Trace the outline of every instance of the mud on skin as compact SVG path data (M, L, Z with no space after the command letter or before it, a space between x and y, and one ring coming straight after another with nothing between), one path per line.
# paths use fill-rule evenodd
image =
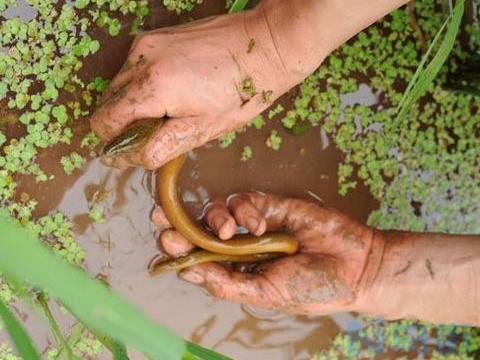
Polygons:
M335 210L321 207L309 201L255 193L243 193L237 195L233 206L224 203L222 208L209 206L205 217L208 225L213 224L216 218L227 219L227 224L233 219L235 224L245 223L245 217L257 211L257 222L266 221L265 231L277 231L286 228L299 242L299 250L297 254L261 263L253 272L247 274L222 267L218 264L208 263L196 265L182 271L179 275L185 280L204 286L215 296L229 300L298 313L315 313L320 314L351 309L355 301L372 247L372 230L352 220ZM160 236L160 242L166 251L172 256L183 253L183 247L191 247L179 233L170 230ZM337 230L349 228L352 236L360 243L342 240L344 231ZM209 211L215 211L216 217L209 216ZM230 232L230 238L234 233L234 226Z

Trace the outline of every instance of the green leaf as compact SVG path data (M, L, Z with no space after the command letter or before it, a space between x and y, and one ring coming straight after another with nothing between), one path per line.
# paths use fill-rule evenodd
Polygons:
M397 119L404 115L407 110L423 95L431 84L452 51L460 26L464 11L464 0L457 0L453 10L453 14L448 17L434 38L426 53L422 59L403 96L397 108ZM445 36L436 53L427 67L424 70L424 66L430 54L435 47L445 29L447 29Z
M258 115L250 120L249 125L249 126L253 126L252 125L257 129L261 129L265 124L265 122L262 115Z
M240 160L243 161L247 161L252 158L253 154L253 151L251 147L249 146L244 146L244 148L243 148Z
M170 331L152 322L144 314L124 300L113 293L101 282L93 279L80 269L68 264L53 254L43 245L37 241L25 229L13 224L4 218L0 218L1 239L0 244L0 271L10 277L27 280L33 286L47 290L50 295L61 300L64 305L83 322L91 328L108 335L120 342L131 345L148 355L153 359L172 360L180 359L185 350L185 342ZM22 254L22 258L26 260L25 266L18 266L18 254ZM26 360L39 358L26 356Z
M7 330L12 340L20 355L23 359L36 360L36 359L40 360L39 354L34 345L32 340L18 321L10 311L4 302L0 299L0 315Z
M89 43L89 49L91 54L93 54L97 52L100 48L100 44L99 41L95 40L94 40Z
M232 360L231 358L213 351L209 349L202 347L197 344L190 342L186 341L186 348L188 352L201 359L216 360Z
M187 343L166 328L156 324L146 317L142 312L114 293L100 281L90 278L85 272L54 255L46 246L34 239L32 233L9 220L4 217L0 217L0 271L7 279L12 278L15 282L26 281L33 287L44 289L53 297L59 300L81 321L88 327L94 331L105 335L121 344L128 344L143 352L152 359L170 360L178 360L191 351L206 360L229 359L224 356L191 343ZM22 266L18 266L18 257L20 253L25 262ZM123 347L118 347L115 351L120 356ZM25 359L35 359L39 358L26 356Z
M240 12L243 11L248 3L248 0L235 0L229 10L229 14L230 13Z
M79 9L83 9L84 8L88 5L90 1L88 0L76 0L75 3L75 7Z
M67 110L65 106L66 105L60 104L62 105L54 106L52 109L52 115L62 124L66 124L67 120L68 122L68 117Z
M111 36L116 36L120 33L121 25L120 21L119 20L115 18L110 21L108 25L108 31Z
M125 346L124 345L117 342L112 342L113 347L114 351L113 352L114 360L129 360L129 358L127 354L127 350Z

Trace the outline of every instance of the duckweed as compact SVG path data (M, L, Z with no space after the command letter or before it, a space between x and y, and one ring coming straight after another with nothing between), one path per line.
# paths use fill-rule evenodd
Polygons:
M171 11L175 11L178 15L184 12L187 12L193 10L193 9L196 5L200 4L204 1L202 0L163 0L163 3L166 8Z
M79 0L59 4L53 0L25 0L24 6L29 6L33 17L23 20L17 17L5 18L6 11L20 5L16 0L0 0L0 49L5 49L0 52L0 202L3 209L47 244L60 256L74 264L81 265L86 254L74 238L72 221L57 211L36 219L32 215L38 202L25 194L17 194L16 178L20 175L32 175L38 183L53 179L53 175L45 172L36 161L39 154L47 148L60 144L70 144L76 120L89 114L98 94L106 88L108 81L98 77L88 84L78 75L88 57L98 52L101 45L94 37L95 27L102 28L113 37L122 31L121 18L128 14L134 18L130 33L136 33L148 12L148 4L146 0L125 1L121 0ZM70 173L82 166L85 160L75 151L60 159L66 173ZM15 292L0 277L0 298L7 303L15 299ZM88 148L92 154L99 141L93 134L89 134L82 140L82 147ZM6 137L4 129L16 122L24 129L21 136ZM5 344L0 344L0 359L17 359Z
M478 109L478 98L468 95L448 92L443 88L449 71L454 70L466 55L465 50L457 43L449 63L444 66L428 91L408 113L396 121L395 109L402 96L404 87L414 72L421 56L421 46L410 27L405 8L394 12L383 21L369 28L333 53L324 65L302 83L292 109L288 109L282 121L284 127L291 128L299 122L322 126L345 156L338 167L339 193L344 195L362 181L381 205L369 217L369 224L384 229L394 229L459 233L480 233L480 179L478 151L480 147L480 117ZM329 348L316 355L313 359L370 359L386 352L398 354L397 359L410 359L419 356L435 359L476 359L480 346L479 328L455 326L435 326L427 323L411 321L386 322L378 319L362 318L364 325L361 330L338 335ZM418 23L430 40L444 20L443 14L436 11L436 3L425 0L415 2ZM341 97L357 91L361 83L367 84L378 98L376 103L369 106L359 103L344 105Z
M240 160L245 162L252 158L253 154L253 151L251 147L247 145L248 146L244 146L242 152Z
M271 130L269 137L266 139L265 143L268 148L272 148L271 149L276 151L280 149L282 142L283 141L277 130Z
M73 152L68 155L61 158L61 163L66 174L71 175L75 169L80 169L84 163L86 161L77 152Z
M101 43L93 37L91 30L96 26L106 28L111 35L116 35L120 29L120 16L131 14L134 18L132 31L136 31L148 13L147 1L130 1L78 0L58 6L56 1L26 0L27 4L36 16L28 21L15 17L3 19L0 28L0 47L8 50L0 54L0 124L9 124L12 118L26 128L26 136L7 139L0 126L0 201L23 225L35 228L41 222L51 221L50 225L57 228L49 237L48 242L57 247L60 252L77 263L82 256L72 255L80 251L74 244L70 221L64 217L59 218L55 215L37 220L30 218L36 204L34 199L27 202L15 202L16 185L14 179L18 174L34 176L37 182L49 181L54 176L44 172L36 162L37 155L44 149L61 143L70 144L75 120L89 113L94 98L106 88L108 81L99 77L87 84L78 75L86 58L99 51ZM61 162L67 174L83 165L84 161L79 154L74 152L62 157ZM92 133L82 141L82 147L93 148L100 142ZM18 6L17 0L0 1L0 12ZM17 110L20 114L17 121L13 115ZM60 97L69 100L59 102ZM1 294L8 290L2 288Z

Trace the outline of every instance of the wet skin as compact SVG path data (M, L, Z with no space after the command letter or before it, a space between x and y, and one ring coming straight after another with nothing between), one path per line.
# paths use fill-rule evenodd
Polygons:
M221 233L226 242L233 236L237 225L245 226L252 233L261 234L268 231L286 231L295 237L299 243L299 248L296 254L263 262L251 271L247 273L228 268L216 263L206 263L192 266L180 272L180 277L190 282L203 285L215 296L233 301L299 313L318 313L323 314L354 309L359 289L369 282L369 274L373 274L370 266L378 263L372 260L379 248L373 245L375 231L350 219L336 210L322 207L310 201L256 193L242 193L235 196L228 202L217 200L206 211L205 220L217 235ZM173 257L191 250L193 245L178 232L173 230L164 230L159 240L163 249ZM158 206L152 216L152 220L162 229L169 227L162 209ZM250 226L248 219L257 218L257 226Z

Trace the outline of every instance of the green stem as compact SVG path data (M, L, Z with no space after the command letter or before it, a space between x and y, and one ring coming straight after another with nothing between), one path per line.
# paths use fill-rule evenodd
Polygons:
M114 359L117 360L117 359L121 360L125 359L128 360L128 356L124 345L121 344L116 342L110 338L99 333L94 330L89 328L88 330L92 333L94 337L98 339L114 356Z
M82 335L86 328L85 327L82 323L78 323L76 324L75 324L70 333L66 341L68 345L68 346L71 350L80 339ZM67 348L62 348L59 353L55 358L56 359L62 359L69 354L67 354Z
M37 298L38 302L42 308L54 336L57 344L61 349L65 350L69 359L76 359L71 348L65 339L62 332L51 311L49 307L44 293L40 293Z

